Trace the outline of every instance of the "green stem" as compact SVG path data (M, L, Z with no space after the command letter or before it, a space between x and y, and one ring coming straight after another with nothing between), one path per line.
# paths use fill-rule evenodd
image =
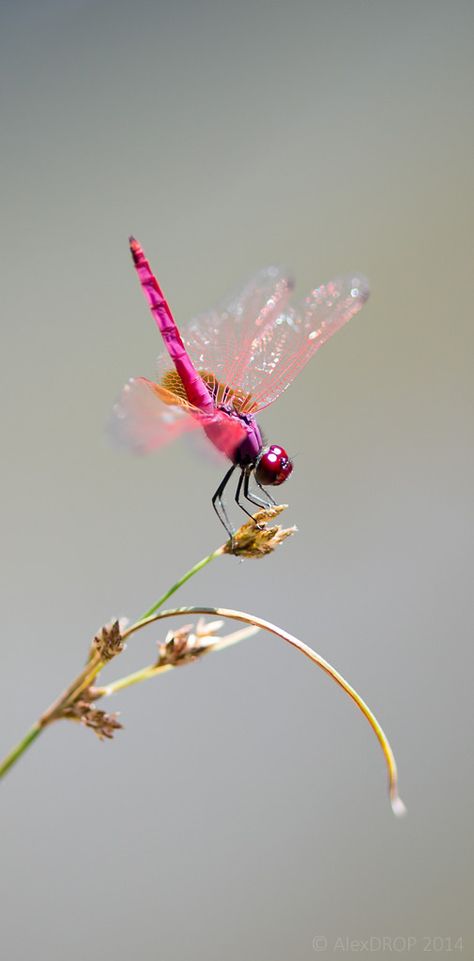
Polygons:
M43 725L38 722L36 722L22 739L10 752L4 759L0 765L0 778L4 776L7 772L16 762L39 735L43 731Z
M135 672L119 679L103 687L94 688L94 702L104 696L109 696L133 685L153 677L159 674L173 669L174 665L169 664L159 666L155 665L150 665Z
M78 699L81 693L86 690L105 665L106 662L102 661L98 652L94 652L83 669L70 685L44 713L39 720L44 727L60 717L62 712L66 707L75 703Z
M75 702L90 685L105 665L96 651L94 652L88 662L78 676L60 696L46 711L19 743L5 758L0 764L0 780L16 762L39 735L45 726L60 718L62 710ZM140 622L154 615L161 605L195 574L220 555L224 553L224 546L221 546L212 553L199 561L186 573L140 618ZM138 628L135 623L132 627L132 632ZM144 669L145 675L148 676L148 668ZM137 681L143 679L143 677L137 677Z
M143 621L154 614L170 596L176 592L182 585L214 559L223 554L224 550L223 545L211 554L202 559L196 564L175 583L153 606L140 617L136 623Z

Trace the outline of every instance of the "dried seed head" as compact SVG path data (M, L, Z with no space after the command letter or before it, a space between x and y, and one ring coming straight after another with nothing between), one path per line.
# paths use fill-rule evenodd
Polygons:
M202 653L206 650L212 640L215 640L217 632L223 625L223 621L217 621L206 623L201 619L197 625L187 625L178 629L168 632L164 642L158 644L159 655L155 666L160 667L167 665L177 667L196 659Z
M99 739L112 739L116 731L123 728L123 725L119 722L117 713L109 713L95 708L91 708L81 717L81 722L86 726L92 729Z
M260 558L274 551L284 540L296 532L297 528L282 529L280 525L265 527L267 523L275 518L286 509L288 505L280 505L263 509L257 512L252 519L240 527L231 540L228 541L224 547L224 552L244 557Z
M176 666L192 659L195 654L193 640L195 636L191 633L193 625L187 625L170 632L169 630L163 643L159 643L158 648L159 653L157 662L157 666L171 665Z
M102 710L97 709L88 697L88 692L86 691L81 699L66 709L62 715L64 718L80 722L85 726L93 730L96 735L101 739L112 739L116 731L122 729L123 725L118 720L118 715L115 713L108 713Z
M98 652L102 661L109 661L121 652L125 646L122 637L122 626L119 620L114 620L103 627L94 638L93 645Z

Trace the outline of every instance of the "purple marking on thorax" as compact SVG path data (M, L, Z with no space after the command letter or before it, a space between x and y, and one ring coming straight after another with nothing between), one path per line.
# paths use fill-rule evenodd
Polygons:
M207 436L218 449L227 454L234 463L241 467L254 465L263 447L263 441L261 433L255 418L251 415L241 415L231 408L224 406L220 408L236 419L239 424L246 432L244 438L240 442L231 456L226 441L225 428L224 424L224 443L221 442L223 427L220 423L206 425L204 429Z
M247 423L240 418L242 423L246 430L247 435L241 443L236 453L236 463L240 466L245 466L255 463L263 447L263 442L261 433L257 423L253 416L247 415L246 419Z

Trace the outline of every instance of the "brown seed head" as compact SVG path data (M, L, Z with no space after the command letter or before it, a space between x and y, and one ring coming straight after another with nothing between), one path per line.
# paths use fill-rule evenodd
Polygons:
M286 509L288 505L280 505L263 509L257 512L250 521L241 526L232 539L228 541L224 547L224 552L244 557L250 557L259 558L271 553L287 538L296 532L297 528L294 526L288 529L283 529L280 525L265 527L267 523L275 518Z
M206 650L209 645L210 640L215 639L217 633L223 625L223 621L217 621L206 623L201 619L197 625L187 625L168 633L164 642L158 644L159 655L155 666L160 667L167 665L177 667L196 659L202 653Z
M117 655L123 650L124 644L121 632L121 625L119 620L114 620L103 627L94 638L93 645L98 652L102 661L109 661Z
M96 735L101 739L112 739L117 730L122 729L123 725L118 720L118 715L115 713L108 713L102 710L96 708L89 698L89 692L85 691L81 699L74 704L70 706L63 712L62 717L82 723L85 726L93 730Z

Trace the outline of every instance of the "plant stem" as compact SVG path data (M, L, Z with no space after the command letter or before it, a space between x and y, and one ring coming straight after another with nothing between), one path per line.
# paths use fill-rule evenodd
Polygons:
M83 669L79 674L60 696L54 701L41 717L40 721L43 727L51 723L59 717L64 708L74 703L85 689L86 690L104 666L105 661L102 661L98 653L94 652Z
M94 702L100 698L105 696L109 696L129 687L160 674L173 669L174 665L170 664L166 664L158 666L152 664L133 673L123 677L109 684L102 687L94 688Z
M224 546L221 546L209 555L202 559L196 564L177 581L152 607L139 618L139 622L145 620L153 615L162 605L165 601L193 576L202 569L209 563L217 557L222 555L224 551Z
M10 769L42 732L44 725L37 721L31 728L23 738L9 753L0 764L0 779Z
M333 666L299 639L271 623L258 617L229 609L197 607L184 607L176 609L164 611L145 618L133 625L125 632L124 637L130 635L145 626L161 619L177 616L203 615L228 618L254 625L284 640L302 653L332 678L354 701L364 715L371 726L381 746L386 762L388 773L390 802L394 813L398 816L403 815L406 809L398 793L398 774L395 758L389 742L381 726L368 706L358 693Z
M55 700L25 736L0 764L0 779L6 774L46 726L60 718L65 708L75 703L82 693L89 687L105 665L98 652L94 650L85 666L74 680L59 697ZM165 601L195 574L220 555L224 553L224 545L223 545L197 563L178 580L142 617L140 621L145 620L153 615ZM144 668L145 673L150 669ZM137 629L135 624L133 629Z

